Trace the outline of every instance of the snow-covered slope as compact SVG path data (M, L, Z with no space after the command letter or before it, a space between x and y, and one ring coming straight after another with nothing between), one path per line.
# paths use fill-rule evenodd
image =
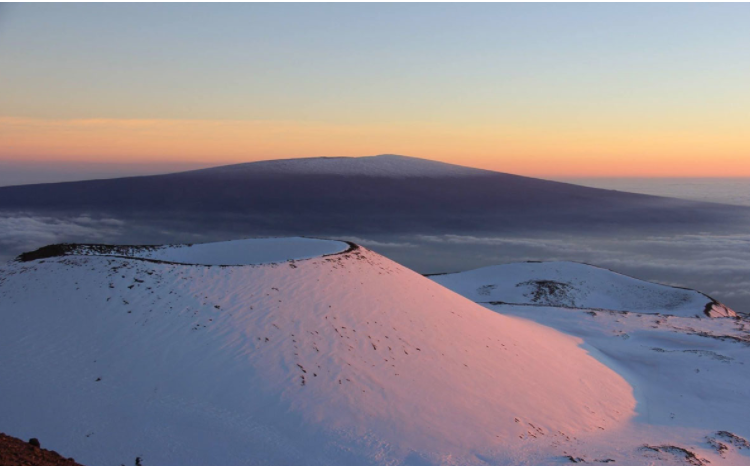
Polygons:
M647 283L595 267L569 263L528 263L484 268L468 272L431 277L502 315L526 318L583 339L586 347L603 362L627 379L633 387L637 402L635 418L624 428L616 432L578 441L567 447L568 461L581 463L614 462L619 465L750 465L750 389L750 319L744 315L735 315L730 319L708 319L702 311L707 298L700 293ZM716 303L711 310L721 309L721 305Z
M600 310L584 310L543 306L484 305L502 315L526 318L583 339L587 348L603 362L623 376L633 387L637 402L636 415L627 426L614 434L604 433L597 438L582 439L567 450L570 455L590 463L605 459L614 459L617 465L742 466L750 465L750 372L750 322L744 315L734 319L716 319L657 315L632 312Z
M322 157L291 159L272 160L232 165L200 170L202 172L245 174L250 173L282 175L333 175L401 178L408 177L455 177L476 176L486 174L495 174L496 172L418 158L391 154L380 154L382 155L359 157Z
M686 316L707 315L714 317L735 316L735 312L698 291L667 286L640 280L605 269L585 264L569 262L524 262L486 267L465 272L431 276L434 281L474 301L482 303L497 303L632 311Z
M78 255L49 256L0 268L0 430L21 438L36 436L46 445L89 465L133 464L137 456L143 466L224 464L401 465L543 464L563 457L573 443L624 429L636 406L629 383L582 348L581 340L524 319L498 315L366 249L355 247L337 254L303 260L298 259L345 248L343 243L307 241L309 249L299 248L282 263L228 267L187 265L94 254L107 248L78 248ZM238 246L237 257L248 263L265 261L263 248L253 249L247 241L213 246L217 251ZM197 262L184 254L192 248L163 248L141 254ZM255 249L263 258L250 257Z

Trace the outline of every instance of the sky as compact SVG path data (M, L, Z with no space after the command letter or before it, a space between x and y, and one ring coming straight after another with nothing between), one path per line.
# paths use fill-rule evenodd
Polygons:
M0 16L0 171L21 180L30 173L40 179L85 173L138 174L280 158L369 155L394 153L538 177L750 177L750 4L2 4Z

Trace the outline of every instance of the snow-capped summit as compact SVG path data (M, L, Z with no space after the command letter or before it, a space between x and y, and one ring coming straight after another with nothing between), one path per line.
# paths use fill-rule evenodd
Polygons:
M153 260L154 254L185 254L192 248L145 249L141 260L137 249L87 246L77 256L74 249L47 250L35 260L12 262L0 269L0 394L0 430L21 438L35 437L85 464L132 464L137 457L143 465L263 464L348 465L515 465L518 458L532 459L530 464L545 464L550 457L563 455L569 442L616 431L634 415L635 400L629 383L579 346L581 340L523 319L498 315L371 251L344 243L309 240L286 262L229 267L178 264ZM257 263L247 241L202 246L224 252L234 248L244 261ZM275 239L276 248L288 240Z
M301 233L327 236L397 234L410 233L548 232L597 234L653 231L708 232L741 228L750 210L744 207L707 204L604 190L396 155L353 158L314 158L265 161L170 174L64 183L0 187L0 210L29 213L97 216L145 223L141 228L159 233L153 240L174 241L169 233L178 225L181 230L191 233L243 231L253 235L297 235Z
M354 157L321 157L271 160L231 165L201 170L197 171L204 173L232 173L244 174L253 173L269 175L331 175L404 178L405 177L454 177L479 176L498 173L496 172L419 158L392 154L382 154L374 156Z

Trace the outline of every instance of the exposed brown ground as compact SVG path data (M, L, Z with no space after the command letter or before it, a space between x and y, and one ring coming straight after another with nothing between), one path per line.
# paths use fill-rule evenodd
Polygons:
M0 466L82 466L73 460L64 458L55 452L32 445L25 441L0 433Z

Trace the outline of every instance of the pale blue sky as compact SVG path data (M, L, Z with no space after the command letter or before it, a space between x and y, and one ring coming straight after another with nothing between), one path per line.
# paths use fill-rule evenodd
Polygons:
M532 118L540 110L564 112L577 102L584 107L615 105L622 111L673 104L709 107L746 91L750 76L750 4L41 4L5 4L0 11L0 77L4 91L0 103L4 115L65 118L218 118L346 121L354 117L363 121L389 119L395 111L410 119L458 118L471 120L508 118L501 107L528 109L520 117Z
M369 155L393 152L531 175L570 176L750 176L750 4L72 4L2 4L0 10L0 161L104 160L116 162L218 164L271 158L325 155ZM108 119L95 128L86 121ZM247 129L236 122L253 122Z

